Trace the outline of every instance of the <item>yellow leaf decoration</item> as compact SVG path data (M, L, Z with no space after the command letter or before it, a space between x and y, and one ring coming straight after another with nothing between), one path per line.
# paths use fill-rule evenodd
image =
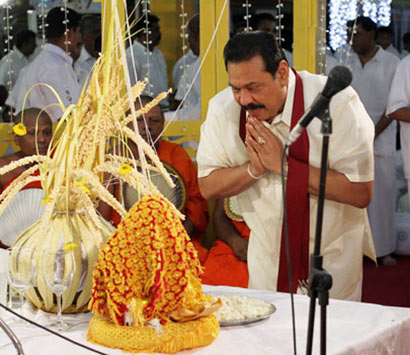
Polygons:
M120 173L121 175L125 175L130 173L132 168L131 167L129 164L124 163L124 165L123 163L120 169Z
M13 131L16 135L21 136L23 136L27 134L27 131L26 126L22 123L20 123L13 126Z
M49 196L48 197L44 197L41 203L42 206L52 201L53 199L53 197Z
M69 251L74 249L79 246L78 245L78 244L71 242L67 243L63 246L62 250L63 248L63 251Z

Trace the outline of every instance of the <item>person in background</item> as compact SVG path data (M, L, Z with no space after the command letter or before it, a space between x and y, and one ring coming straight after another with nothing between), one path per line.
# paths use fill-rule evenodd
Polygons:
M399 58L400 58L400 53L393 45L393 35L394 35L393 31L391 27L384 26L380 26L382 27L377 28L377 35L376 40L378 45L379 45L385 50L393 54Z
M205 199L216 200L235 195L244 219L251 231L248 244L247 259L249 274L249 288L289 291L284 243L282 239L283 206L281 168L284 144L288 138L290 129L309 108L326 83L327 77L291 70L273 34L257 31L238 34L230 39L224 49L224 57L230 86L210 100L206 119L202 126L197 159L200 192ZM374 126L358 96L350 86L333 96L330 106L333 128L329 152L322 240L323 267L333 276L333 285L330 291L330 297L344 299L361 300L363 254L374 257L374 249L365 207L371 202L373 186L373 150ZM285 160L287 214L291 245L293 292L300 286L300 292L307 281L309 270L309 247L313 246L319 185L322 138L320 120L313 120L301 136L291 147L289 156Z
M403 48L401 52L401 57L402 59L410 53L410 32L408 32L404 34L402 39L403 43Z
M354 52L347 62L347 66L351 69L353 77L352 86L358 94L375 126L374 157L375 171L373 199L367 209L377 256L383 265L395 265L395 261L391 255L396 247L395 219L396 201L395 155L396 147L396 125L392 124L392 119L386 116L387 103L392 81L399 62L398 57L376 45L376 37L377 25L368 17L361 16L356 19L353 37L352 46Z
M188 34L188 40L191 51L196 55L196 60L187 69L179 81L178 88L175 95L173 109L176 109L180 104L183 101L182 105L176 113L172 111L165 113L166 120L175 119L173 115L177 116L176 120L189 121L196 120L200 120L201 105L200 101L201 91L201 87L200 72L199 74L201 59L199 56L200 46L200 36L199 31L200 27L199 22L200 19L199 14L194 14L187 24Z
M161 41L160 20L157 16L150 14L146 23L144 16L135 26L136 38L131 46L126 50L127 62L130 75L131 85L135 85L136 81L142 81L148 77L148 83L144 90L144 94L152 97L156 97L160 93L168 90L168 86L167 67L163 53L157 47ZM161 106L168 107L169 104L167 98L161 102Z
M4 106L10 89L13 89L19 75L21 69L29 63L31 59L31 56L34 52L36 48L36 35L33 31L26 29L20 29L15 36L15 45L12 51L2 58L0 62L0 106Z
M36 108L29 108L24 111L24 115L20 112L14 120L15 124L24 123L27 133L21 136L14 134L14 140L16 144L20 149L19 151L2 157L0 157L0 168L4 167L9 164L22 158L37 154L44 155L47 153L52 137L52 123L50 118L47 113ZM18 176L32 166L32 163L24 166L18 167L7 173L0 176L0 192L4 191ZM23 188L41 188L41 183L38 181L34 181ZM4 245L0 239L0 247L9 247L8 245Z
M407 56L401 60L397 67L392 83L387 105L386 115L391 119L399 121L400 125L400 140L404 174L408 187L407 191L410 192L410 56ZM408 193L409 199L408 207L410 205L410 193Z
M88 77L91 73L94 65L98 57L100 52L96 46L96 40L99 38L101 41L101 17L94 15L87 15L82 17L80 25L80 32L82 36L83 45L81 51L79 58L74 62L74 70L76 74L81 88L83 87ZM101 45L98 47L101 48Z
M73 69L73 58L78 58L81 50L80 15L75 11L69 8L65 9L59 6L50 10L47 15L46 22L46 33L47 43L32 63L25 67L24 75L17 83L18 90L14 89L6 103L18 112L22 110L26 93L31 89L30 93L25 104L26 107L32 107L43 108L49 115L53 122L58 121L63 113L62 109L58 106L57 98L50 88L43 85L35 85L38 84L46 84L50 86L57 92L65 107L77 103L81 90L76 76ZM66 26L64 23L67 19L68 20Z

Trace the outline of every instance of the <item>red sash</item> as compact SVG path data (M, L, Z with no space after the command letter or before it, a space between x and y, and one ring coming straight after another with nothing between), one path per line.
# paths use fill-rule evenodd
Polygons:
M308 191L309 177L309 142L307 134L305 129L301 135L290 147L288 161L288 171L286 191L287 212L288 228L293 279L293 292L296 292L298 284L296 281L307 281L309 272L309 238L310 204ZM303 83L298 73L294 71L296 78L295 92L291 122L291 129L295 126L300 118L304 113ZM285 248L284 230L282 225L281 249L280 252L279 271L277 285L277 290L283 292L289 292L289 282ZM241 139L245 142L246 128L246 112L241 109L239 132Z

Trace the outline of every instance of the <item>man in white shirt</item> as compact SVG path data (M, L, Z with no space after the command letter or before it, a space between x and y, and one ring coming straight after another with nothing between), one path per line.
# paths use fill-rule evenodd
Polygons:
M83 44L79 58L75 61L74 66L74 70L76 74L81 88L83 87L88 77L91 73L93 67L99 55L99 51L96 47L96 40L101 39L101 17L94 15L86 15L81 18L80 28L80 32L82 37Z
M195 55L191 49L189 49L189 50L185 55L178 59L173 68L172 73L173 81L173 85L174 89L177 89L181 78L186 70L191 66L191 64L195 62L199 55Z
M390 256L396 248L395 219L396 200L395 167L396 133L396 124L391 124L392 120L385 115L391 84L399 61L398 57L384 50L376 44L376 34L377 26L369 17L357 17L352 46L354 52L346 64L352 69L353 78L352 87L356 90L375 126L374 152L375 156L375 178L373 199L367 209L375 245L377 257L381 258L381 262L385 265L394 265L396 261Z
M36 34L32 31L27 29L23 29L18 31L15 37L15 46L12 51L2 58L0 62L0 106L4 106L6 99L7 99L9 90L13 89L21 69L30 62L30 57L33 53L36 47Z
M288 137L290 126L296 123L326 84L326 77L303 72L297 73L290 69L274 36L263 32L250 32L236 35L230 39L224 51L230 87L217 94L209 103L207 118L201 129L201 135L197 158L200 190L205 199L218 199L236 195L240 210L251 231L247 256L250 280L249 287L263 289L289 291L286 281L286 259L282 239L283 206L281 174L281 159L283 151L283 143ZM372 122L354 90L349 87L334 96L330 103L330 115L333 119L333 131L330 140L321 252L324 257L324 267L333 277L333 285L329 292L331 297L356 300L361 299L362 263L363 253L375 256L365 209L371 199L373 184L373 144L374 130ZM308 252L312 249L314 241L322 141L321 120L313 120L307 129L291 147L287 162L288 166L286 198L288 205L287 212L294 222L288 224L290 233L293 285L303 284L308 275ZM294 215L289 203L301 214ZM292 233L300 227L301 233Z
M17 98L15 102L9 99L6 103L15 108L18 113L24 108L34 107L44 109L49 115L54 122L59 120L63 113L62 109L57 105L59 101L52 89L54 89L65 107L77 103L80 93L80 87L72 66L73 62L73 57L76 58L80 55L81 45L81 36L79 31L80 15L68 7L66 16L62 7L55 7L48 12L46 22L47 26L46 31L47 42L43 49L32 63L28 66L22 79L18 86L20 91L14 95L14 89L10 96ZM31 90L28 95L24 104L26 93ZM67 16L67 24L64 23ZM67 35L64 34L67 28Z
M148 17L148 27L146 29L145 16L136 24L136 39L126 52L128 66L130 74L131 85L133 85L138 81L142 81L147 77L148 83L145 88L144 94L153 97L157 96L160 93L168 90L167 66L163 54L157 47L161 40L161 35L159 21L157 16L150 14ZM168 100L164 99L161 103L161 106L168 106Z
M199 19L199 14L194 14L187 24L188 34L188 40L191 52L196 56L196 60L188 67L180 79L178 87L175 96L175 108L179 106L182 101L182 105L177 112L168 112L166 115L166 119L175 119L174 115L176 115L178 120L185 121L200 120L201 105L200 101L201 95L201 88L200 67L201 59L199 55L200 48Z
M408 191L410 192L410 56L407 56L402 59L397 68L391 87L386 113L391 118L400 121L400 140L403 159L403 168L408 187ZM410 193L409 195L409 207L410 205Z
M386 26L382 26L377 29L377 44L378 44L385 50L393 54L397 57L400 58L400 53L393 45L393 32L391 28Z

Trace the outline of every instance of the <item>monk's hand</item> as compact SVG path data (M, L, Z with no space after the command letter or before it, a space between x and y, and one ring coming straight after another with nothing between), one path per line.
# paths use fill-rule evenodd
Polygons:
M250 116L247 121L246 128L247 133L246 140L248 144L257 155L264 169L271 171L277 174L281 174L281 160L283 149L283 145L279 138L266 127L260 121L255 118Z
M248 241L238 235L237 237L232 239L232 243L231 247L235 256L241 261L243 262L247 262L247 261Z

